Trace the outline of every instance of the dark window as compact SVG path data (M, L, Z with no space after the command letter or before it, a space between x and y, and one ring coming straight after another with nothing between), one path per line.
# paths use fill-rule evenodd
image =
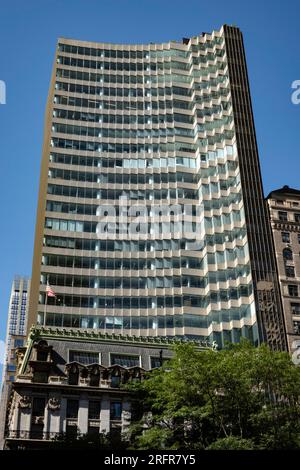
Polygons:
M88 426L88 435L90 436L94 436L99 435L99 426Z
M122 403L120 402L111 402L110 409L110 419L113 420L119 420L121 419L122 409Z
M293 266L285 266L286 276L289 277L294 278L295 276L295 270Z
M36 397L34 398L33 399L32 412L32 416L35 417L40 417L44 416L45 406L45 398Z
M294 217L296 223L300 223L300 213L296 213L295 212Z
M78 385L79 377L79 372L77 368L73 368L75 369L69 371L68 380L69 385Z
M100 378L100 374L98 370L96 371L92 371L90 374L90 380L89 385L94 387L98 387L99 385Z
M43 430L44 426L43 424L33 423L32 423L31 427L30 438L33 439L43 439Z
M291 303L291 311L293 315L300 315L300 303Z
M48 356L48 352L46 351L41 351L37 350L37 361L43 361L43 362L47 361Z
M288 285L288 288L289 296L296 297L298 297L298 286L296 285Z
M294 332L296 335L300 335L300 321L294 321L293 324Z
M95 352L75 351L69 351L69 362L77 362L84 365L87 365L95 363L99 363L99 353Z
M120 386L120 382L121 380L119 375L114 375L114 373L111 377L111 387L118 387Z
M293 259L293 254L291 249L287 248L286 247L283 251L283 256L284 260L287 260L292 261Z
M282 242L286 243L290 243L290 233L288 232L281 232L282 240Z
M135 356L118 354L111 354L111 365L116 365L114 364L120 365L124 367L128 367L139 366L140 364L140 358L139 356Z
M77 426L71 425L67 425L66 428L66 433L69 437L70 436L76 437L77 435Z
M78 400L68 399L67 402L67 408L66 417L72 419L77 419L78 417L78 412L79 404Z
M162 362L160 357L152 357L150 358L151 362L151 369L156 368L162 367L160 366L162 365L161 362Z
M22 347L24 343L24 340L20 339L15 339L14 342L14 346L15 348Z
M282 211L278 211L278 214L279 220L283 221L287 221L288 220L287 213L288 212Z
M88 416L89 419L97 420L101 419L100 418L101 402L99 401L89 401Z

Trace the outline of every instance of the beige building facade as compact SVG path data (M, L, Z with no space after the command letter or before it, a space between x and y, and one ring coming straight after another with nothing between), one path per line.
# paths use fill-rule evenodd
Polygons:
M282 188L271 192L267 198L267 202L269 209L274 242L275 248L278 272L282 298L286 332L290 352L294 351L297 347L294 341L300 341L300 190L295 189L285 186Z

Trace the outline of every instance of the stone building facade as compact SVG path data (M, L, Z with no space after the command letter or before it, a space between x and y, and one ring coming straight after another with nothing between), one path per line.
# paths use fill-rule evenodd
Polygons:
M284 186L284 187L273 191L268 195L267 200L270 216L276 255L278 273L281 291L287 340L290 353L296 348L295 341L300 340L300 190L295 189Z
M13 385L7 418L7 427L5 445L6 449L27 448L41 448L54 439L63 434L90 434L125 433L130 423L131 415L134 410L134 396L121 385L133 381L139 381L143 379L146 372L160 366L164 360L172 357L172 345L175 341L162 338L142 338L84 331L44 328L31 330L27 346L18 350L18 369L16 379ZM200 350L208 348L209 343L195 343Z

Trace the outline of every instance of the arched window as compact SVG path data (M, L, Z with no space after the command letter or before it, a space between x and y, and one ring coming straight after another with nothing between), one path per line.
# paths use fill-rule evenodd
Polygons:
M291 249L287 248L286 247L283 251L283 257L285 261L289 260L293 260L293 254Z

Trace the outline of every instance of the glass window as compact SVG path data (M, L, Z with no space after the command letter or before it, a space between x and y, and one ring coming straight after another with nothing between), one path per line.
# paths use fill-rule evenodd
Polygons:
M291 249L287 248L286 247L283 251L283 256L284 260L288 260L289 261L293 260L293 254Z
M288 285L288 288L289 296L296 297L298 297L298 286L296 285Z
M288 232L281 232L282 240L282 242L286 243L290 243L290 233Z
M287 212L283 211L278 211L278 216L279 220L283 221L287 221L288 219Z
M45 406L45 398L43 397L37 397L33 398L32 412L32 416L35 417L39 417L44 416Z
M295 213L294 215L294 219L296 223L300 223L300 213Z
M293 315L300 315L300 303L291 303L291 311Z
M112 374L111 379L111 387L116 388L120 386L121 378L118 374L117 376L114 372L114 374Z
M99 353L95 352L75 351L69 351L69 362L77 362L81 364L87 365L96 363L100 363L100 360Z
M66 417L70 419L76 419L78 418L78 414L79 404L78 400L70 399L68 399L67 402L67 406Z
M286 266L285 269L287 278L288 277L294 278L295 276L295 270L293 266Z
M111 365L115 365L115 364L123 366L123 367L127 367L140 366L140 356L117 354L111 354Z
M162 358L160 357L152 357L150 358L151 364L151 369L156 368L157 368L161 367L162 363Z
M88 414L88 418L91 419L96 420L100 419L101 402L99 401L89 401Z
M110 419L113 420L119 420L121 419L122 411L122 403L120 402L111 402L110 409Z
M300 335L300 321L294 321L293 324L294 329L294 333L297 335Z

